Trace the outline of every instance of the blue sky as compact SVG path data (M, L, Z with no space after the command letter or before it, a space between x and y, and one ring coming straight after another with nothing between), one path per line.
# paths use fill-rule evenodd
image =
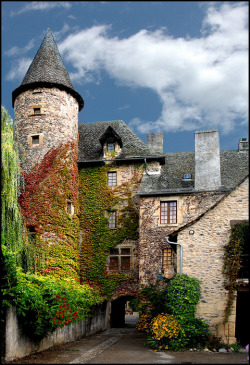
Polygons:
M164 133L164 152L194 151L194 131L218 129L220 136L220 147L224 150L237 149L239 139L248 136L248 2L151 1L55 1L2 1L2 104L14 119L14 111L12 107L12 91L19 86L43 39L47 29L51 30L75 89L83 98L85 102L84 108L79 114L79 123L115 120L122 120L146 143L147 133L160 132Z

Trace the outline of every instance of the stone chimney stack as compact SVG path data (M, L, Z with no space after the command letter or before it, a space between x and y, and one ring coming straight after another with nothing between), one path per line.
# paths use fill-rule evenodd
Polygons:
M242 138L239 140L238 147L238 151L241 152L248 151L249 149L249 145L248 138Z
M147 135L147 144L150 148L152 152L159 153L163 153L163 133L152 133Z
M212 130L208 131L199 131L195 132L195 190L215 190L221 188L220 158L219 134L217 130Z

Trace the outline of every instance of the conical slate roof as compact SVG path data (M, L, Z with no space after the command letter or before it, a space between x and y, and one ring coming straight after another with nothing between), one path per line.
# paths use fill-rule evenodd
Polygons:
M16 97L23 91L32 88L41 86L48 87L57 87L66 91L76 98L79 104L79 110L81 110L84 104L82 97L75 91L71 81L68 73L64 65L60 54L52 34L50 30L48 29L44 38L23 80L20 87L13 91L13 104Z

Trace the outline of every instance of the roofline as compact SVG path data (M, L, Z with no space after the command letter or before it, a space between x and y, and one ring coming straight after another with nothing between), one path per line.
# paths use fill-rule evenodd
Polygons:
M195 219L193 221L189 222L183 226L172 232L171 235L175 236L176 235L183 230L191 226L198 221L207 213L213 209L222 201L227 197L228 197L231 192L232 192L246 180L249 176L249 174L248 174L235 186L223 195L214 205L209 208Z
M91 164L96 164L100 163L101 164L105 164L105 162L120 162L139 161L143 161L143 163L145 159L155 160L159 160L160 163L164 164L165 162L165 156L161 155L156 155L158 156L148 156L142 157L144 156L133 157L129 157L121 159L107 159L95 160L77 161L78 165Z
M148 192L137 192L137 194L136 195L145 197L156 196L167 196L174 195L187 194L187 193L191 194L195 194L207 192L212 193L219 193L217 194L223 193L227 193L228 191L232 191L227 188L223 188L215 190L196 190L192 188L180 188L180 190L174 189L176 190L170 190L172 189L167 190L163 190Z
M14 108L15 99L23 92L32 89L34 89L42 87L48 88L52 88L54 87L67 92L73 96L77 101L79 106L79 112L83 109L84 105L84 101L80 94L73 89L65 85L57 83L42 81L39 81L31 83L21 85L12 92L12 107Z

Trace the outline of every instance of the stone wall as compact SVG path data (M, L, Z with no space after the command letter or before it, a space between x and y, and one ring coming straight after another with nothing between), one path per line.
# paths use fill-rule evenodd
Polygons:
M223 246L228 243L231 232L230 220L249 220L248 195L248 179L234 190L217 205L190 227L183 229L178 235L178 242L182 243L183 247L183 273L196 278L200 281L202 295L197 312L198 316L208 321L214 333L231 342L235 342L235 327L236 301L235 301L232 313L229 319L229 322L224 329L223 323L224 311L227 299L227 292L224 288L224 278L222 273L223 259ZM193 234L189 234L191 229Z
M23 357L35 352L39 352L54 346L60 345L69 342L74 341L80 338L88 336L107 329L109 327L110 315L110 303L104 303L102 306L96 307L94 314L89 320L83 321L85 320L59 328L51 334L45 337L38 343L33 342L32 339L27 337L22 334L18 320L15 307L8 308L6 318L5 354L4 360L9 361Z
M78 103L71 95L64 91L54 88L38 88L40 89L29 90L22 93L16 98L14 107L15 111L15 128L14 132L15 138L18 142L20 148L21 156L23 156L23 166L25 171L29 171L33 167L35 163L40 162L45 154L53 147L57 147L60 143L64 144L71 140L77 142L78 134ZM32 145L32 136L39 135L39 143ZM33 108L40 108L40 113L36 114Z
M226 196L212 193L163 197L145 197L141 199L140 216L139 274L141 284L157 281L157 274L162 264L162 249L168 247L165 237L180 229L177 238L177 242L182 244L183 250L183 260L182 265L183 273L200 280L202 296L197 311L197 315L208 322L212 331L225 340L235 342L235 302L233 310L226 328L222 325L227 297L227 292L224 288L224 278L222 274L223 256L223 246L228 242L231 231L230 220L248 220L248 179ZM171 225L159 225L160 200L177 200L178 211L177 218L177 224ZM180 271L180 248L177 247L177 271ZM201 217L196 221L194 219Z
M200 193L183 195L148 197L141 197L140 206L140 240L139 251L140 283L145 284L150 280L157 281L157 275L162 265L162 249L169 247L166 241L166 237L181 227L193 221L201 214L215 204L223 195L222 193L214 193ZM160 224L160 201L177 201L177 224Z

